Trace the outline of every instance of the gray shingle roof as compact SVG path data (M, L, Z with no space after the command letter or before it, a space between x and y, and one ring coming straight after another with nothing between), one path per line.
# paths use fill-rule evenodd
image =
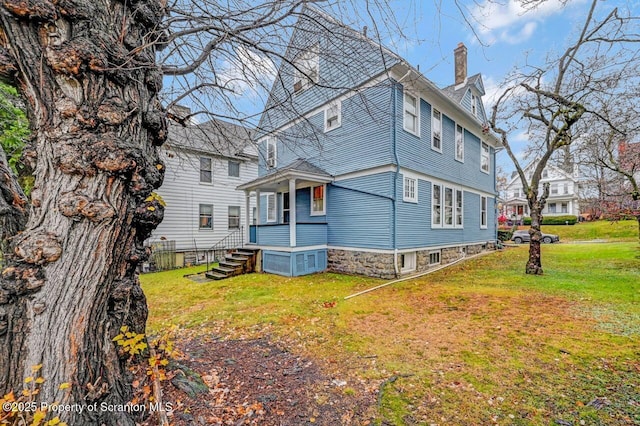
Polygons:
M169 130L169 138L166 144L170 147L176 149L185 149L224 157L235 158L257 158L257 150L252 140L254 130L241 126L220 120L213 120L203 123L184 126L170 121Z

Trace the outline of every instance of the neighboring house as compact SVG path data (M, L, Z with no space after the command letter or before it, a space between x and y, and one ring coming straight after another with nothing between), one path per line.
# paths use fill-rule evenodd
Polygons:
M550 183L549 196L542 212L543 216L573 215L578 216L580 212L579 205L579 193L581 186L581 179L577 176L577 172L571 173L548 163L541 177L541 184ZM515 172L506 187L501 213L511 220L519 221L525 217L529 217L530 213L528 204L519 175ZM537 160L528 164L523 170L527 179L530 179L536 164Z
M233 245L242 245L244 234L242 230L247 218L253 220L255 200L251 200L248 207L243 192L235 189L240 183L257 177L258 162L257 151L252 141L252 134L249 129L226 122L215 120L202 124L170 125L169 138L162 148L162 158L166 166L166 170L163 185L156 191L166 203L164 219L147 242L157 247L163 244L175 244L176 266L207 261L207 253L215 245L234 233L238 238L230 237L226 240Z
M262 250L262 271L285 275L300 275L326 270L389 277L425 270L493 247L496 237L495 150L500 141L488 133L484 108L481 100L484 90L481 75L466 76L466 48L461 44L456 50L456 84L444 89L439 88L399 56L314 8L307 7L292 36L287 54L293 64L283 62L260 123L257 138L260 150L259 177L239 186L248 199L257 193L259 222L248 230L250 241Z

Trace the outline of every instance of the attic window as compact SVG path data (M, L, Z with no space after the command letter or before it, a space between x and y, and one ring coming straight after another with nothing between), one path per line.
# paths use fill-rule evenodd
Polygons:
M331 104L325 109L325 126L324 131L327 132L341 126L341 101L336 101Z
M478 100L476 95L472 94L471 97L471 111L473 115L477 117L477 104Z
M294 80L293 89L295 93L301 92L319 82L319 62L318 45L311 47L307 50L300 53L293 63L294 69Z
M271 137L267 139L267 153L266 164L268 169L277 167L277 148L276 141L275 137Z

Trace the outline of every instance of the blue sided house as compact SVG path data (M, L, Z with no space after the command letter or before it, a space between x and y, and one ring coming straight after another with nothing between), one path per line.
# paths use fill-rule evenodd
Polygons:
M326 270L388 278L424 271L494 247L496 239L496 212L495 153L500 141L488 131L482 98L484 91L481 75L467 76L467 50L461 43L455 50L455 84L441 89L396 54L323 12L307 6L298 21L287 50L287 60L282 63L257 131L259 153L258 178L238 186L245 192L247 207L255 197L257 213L252 225L246 217L246 238L260 253L261 271L289 276L302 275Z

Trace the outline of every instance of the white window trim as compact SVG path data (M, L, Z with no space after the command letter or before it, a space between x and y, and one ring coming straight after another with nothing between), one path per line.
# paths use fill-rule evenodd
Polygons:
M401 273L406 273L411 272L416 270L417 260L417 256L416 252L408 252L406 253L401 253L401 256L405 257L404 258L405 264L403 268L402 265L402 259L400 259Z
M490 148L489 144L484 141L481 140L481 155L480 168L481 172L485 173L486 174L490 174L491 166L491 161ZM486 146L487 148L486 152L487 164L487 170L484 170L482 166L483 161L482 160L485 156L485 152L484 147Z
M476 95L472 93L471 96L471 113L474 117L478 117L479 108L478 107L478 98Z
M418 180L416 177L404 175L403 178L403 201L408 202L414 203L418 203L418 184L419 186ZM408 181L413 182L413 197L407 195L407 185Z
M464 144L465 146L464 137L465 128L459 124L455 123L455 148L454 146L455 152L455 160L464 163ZM461 151L461 156L458 156L458 143L460 142L462 148ZM461 128L460 141L458 139L458 128Z
M327 194L326 189L326 184L321 184L323 185L314 185L310 187L310 216L322 216L326 215ZM322 211L314 211L314 188L320 186L324 187L323 188L323 207Z
M442 124L443 120L443 115L441 111L433 107L432 106L431 123L431 149L437 152L442 153L443 138L443 128ZM439 147L435 147L435 140L436 130L439 130ZM437 121L435 117L437 111L440 117Z
M241 227L242 223L242 216L241 218L242 212L242 208L239 206L228 206L227 209L228 210L227 215L227 227L229 230L234 229L238 229ZM231 208L237 208L238 210L238 217L237 215L238 221L238 226L236 227L231 227L229 222L230 222L231 215L229 214Z
M269 193L271 194L267 194L267 198L266 203L267 209L266 222L269 223L275 223L277 219L277 211L276 198L277 198L275 193ZM273 216L270 218L269 214L272 209L273 207Z
M483 229L487 229L488 227L488 197L484 196L480 196L480 228ZM484 201L484 211L483 208L483 199ZM483 220L484 218L484 222L483 224Z
M328 104L324 111L324 131L325 133L341 127L342 121L341 101L339 99ZM336 124L330 127L328 121L330 117L328 116L329 112L334 106L337 108L337 117Z
M431 213L432 217L431 224L431 228L438 229L464 229L464 189L458 186L432 182L431 205ZM447 190L451 190L452 196L451 204L452 224L445 224L446 209L447 207L445 203L446 198L445 194ZM439 200L440 212L440 223L434 223L435 212L434 196L434 187L436 186L440 187L440 196ZM462 224L457 223L458 212L457 205L457 196L459 192L461 196L461 208L460 215Z
M199 204L198 223L198 230L202 231L206 231L213 230L214 228L214 205L210 204ZM202 217L201 209L203 206L207 207L211 207L211 226L209 227L202 227L200 222Z
M266 139L266 161L265 161L267 169L272 169L277 167L277 139L273 136ZM273 158L272 162L269 154L270 150L270 146L273 146Z
M409 133L414 135L420 137L420 97L411 93L407 91L403 91L403 129ZM407 113L406 102L406 97L408 96L415 99L416 104L415 108L416 108L415 114L408 113L415 117L415 128L416 129L412 130L407 127L406 117Z
M295 59L293 63L294 69L293 93L301 93L319 82L319 46L316 44L301 52ZM300 87L296 91L296 85L300 83ZM305 69L307 64L312 64L309 68Z
M201 184L208 185L212 185L214 180L214 169L213 160L211 157L205 156L201 156L198 158L199 170L198 168L199 178L199 183ZM209 160L210 168L209 173L210 171L210 180L208 181L203 181L202 178L202 166L201 168L202 159L206 159Z

